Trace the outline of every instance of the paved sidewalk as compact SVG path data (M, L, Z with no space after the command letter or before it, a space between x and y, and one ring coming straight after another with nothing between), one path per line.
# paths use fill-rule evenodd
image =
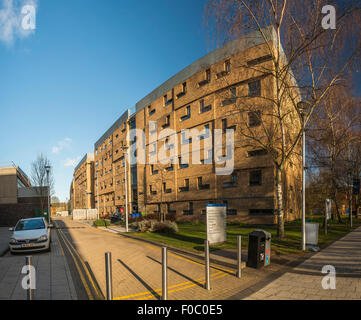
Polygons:
M8 251L10 238L11 236L11 232L10 232L8 227L0 227L0 257L5 253Z
M361 299L361 226L355 230L318 253L314 255L297 267L286 273L281 276L253 294L249 295L246 299L258 299L275 300L285 299L289 300L298 299L316 300L335 299L344 299L348 300L355 299ZM331 289L325 290L322 286L322 279L327 275L320 272L325 265L330 265L334 267L336 271L336 289Z
M56 233L52 231L52 235L51 252L37 253L29 253L33 258L33 263L36 269L36 288L34 295L34 300L76 300L77 296L71 274L63 252L59 244ZM28 254L22 254L12 255L9 253L0 258L0 299L11 300L26 300L26 292L21 285L22 280L25 275L20 272L25 263L25 256Z

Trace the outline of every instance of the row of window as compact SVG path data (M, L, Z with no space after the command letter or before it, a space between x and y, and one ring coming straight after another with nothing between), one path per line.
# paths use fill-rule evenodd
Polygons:
M248 97L261 97L261 80L256 80L248 83ZM226 106L232 104L236 102L237 94L237 90L235 86L229 89L230 93L230 97L222 101L222 106ZM204 99L199 101L200 107L200 114L211 110L213 106L204 104ZM181 122L190 118L190 106L187 106L187 115L181 117ZM164 98L164 106L168 106L169 104L173 102L173 99L168 99L167 95L164 95L163 100ZM153 115L157 110L150 105L148 107L148 114L149 116ZM181 92L181 96L185 95L186 91L186 83L183 83L183 91ZM205 83L208 83L205 79ZM179 94L176 96L179 97Z
M249 186L258 186L262 185L262 170L251 170L249 173ZM233 173L231 176L230 181L224 182L223 184L223 188L228 188L237 186L237 173ZM210 184L204 184L203 181L202 177L198 177L197 180L197 186L198 190L209 190L210 188ZM179 192L187 192L190 190L189 185L189 178L185 179L184 178L184 182L183 186L179 187ZM171 193L173 189L167 188L165 181L162 186L164 194L165 193ZM151 195L156 195L158 191L154 190L154 189L152 185L149 186L149 191ZM157 173L152 173L155 174Z

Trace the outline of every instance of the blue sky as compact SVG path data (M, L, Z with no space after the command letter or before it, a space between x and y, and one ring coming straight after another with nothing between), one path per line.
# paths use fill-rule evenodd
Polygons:
M36 5L36 30L28 35L19 34L15 24L8 34L0 34L0 112L1 116L0 141L0 165L12 161L30 175L30 164L40 152L46 154L53 163L56 194L62 201L69 197L69 189L74 166L86 152L93 152L93 144L122 113L167 79L211 50L203 23L203 11L206 0L154 0L150 1L90 0L0 0L0 10L9 9L9 3L13 4L12 13L19 16L22 5L31 3Z

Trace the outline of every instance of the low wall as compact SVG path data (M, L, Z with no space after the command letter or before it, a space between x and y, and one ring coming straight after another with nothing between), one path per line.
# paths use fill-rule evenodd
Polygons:
M73 221L74 220L93 220L97 219L97 209L74 209L72 212Z
M0 227L13 227L20 219L33 218L35 217L36 210L39 210L41 207L40 198L18 198L18 204L0 204ZM46 209L47 203L45 200L44 205Z

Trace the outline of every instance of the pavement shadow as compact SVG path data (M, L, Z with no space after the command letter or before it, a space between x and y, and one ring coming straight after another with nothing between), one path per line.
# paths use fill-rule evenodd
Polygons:
M171 267L167 266L168 269L184 278L193 283L199 286L200 287L204 288L204 284L201 283L187 276ZM147 258L161 265L162 265L162 262L159 261L154 258L147 256Z
M136 273L126 264L120 259L117 259L119 263L131 273L146 289L156 298L160 300L161 298L161 296L148 284Z

